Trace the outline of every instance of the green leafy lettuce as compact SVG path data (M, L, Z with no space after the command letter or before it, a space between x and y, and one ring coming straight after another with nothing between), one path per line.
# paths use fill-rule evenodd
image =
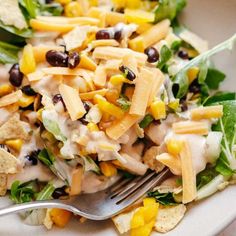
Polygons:
M19 47L13 45L0 41L0 64L13 64L18 62L18 53L20 49Z
M84 171L91 171L99 175L101 174L100 168L98 166L92 158L88 156L81 156L81 157L83 160L84 166L83 164L84 168Z
M182 10L186 5L186 0L161 0L157 1L159 2L158 6L155 11L155 22L159 22L160 21L167 18L171 20L174 20L177 16Z
M216 90L218 89L221 82L224 81L224 80L226 76L223 72L218 70L214 68L208 68L208 71L205 79L205 83L207 84L210 89Z
M157 66L160 70L163 70L167 62L171 59L172 55L172 53L170 49L165 45L163 45L160 51L160 58L159 62Z
M157 200L156 201L163 205L168 206L176 205L177 204L173 196L173 193L167 192L169 193L160 193L157 189L156 191L148 192L148 197L153 197Z
M227 49L232 49L233 46L236 40L236 34L230 38L211 49L201 54L190 61L174 76L172 80L173 80L175 90L176 97L179 98L183 97L187 92L188 90L188 84L187 71L191 68L197 66L201 68L200 74L198 80L200 84L204 84L206 79L207 79L209 85L211 80L208 76L208 80L207 77L207 72L208 70L205 65L208 59L215 54ZM217 73L218 79L217 77L218 82L215 82L218 84L220 79L221 81L223 77ZM216 87L216 83L209 86L212 87ZM213 74L216 74L215 70ZM212 71L211 73L210 71L210 77L211 75Z

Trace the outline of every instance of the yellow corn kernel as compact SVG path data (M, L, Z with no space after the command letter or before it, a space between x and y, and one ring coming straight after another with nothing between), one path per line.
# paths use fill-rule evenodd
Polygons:
M44 109L42 108L38 110L37 113L37 119L42 122L42 113Z
M57 209L55 208L51 210L50 213L51 220L55 223L55 225L62 228L66 226L66 225L69 221L72 215L72 213L68 211L61 209Z
M98 0L89 0L90 7L94 7L98 6Z
M187 73L189 84L191 84L197 77L199 72L199 68L197 67L193 67L189 69Z
M156 202L155 198L150 198L152 197L148 198L150 197L146 198L144 198L143 201L144 208L145 206L149 206L155 204L156 204Z
M207 135L209 131L209 126L207 122L201 121L180 121L182 122L177 122L172 124L172 128L175 133L178 134L192 134Z
M91 122L87 124L87 129L88 127L89 131L93 132L94 131L99 131L99 129L97 125Z
M105 96L108 101L114 104L118 103L117 102L117 99L119 99L119 94L118 90L114 89L109 89L111 90L108 90Z
M105 113L109 113L108 114L113 116L119 119L121 119L124 115L124 111L122 109L107 101L106 100L106 99L98 95L96 95L94 99L95 103L97 103L100 110Z
M13 139L11 140L7 140L5 143L7 146L13 149L18 152L20 152L20 151L22 147L23 143L22 139Z
M14 91L14 87L12 85L8 84L4 84L0 86L0 97L3 96L7 95L8 94L9 94Z
M118 86L122 84L123 83L129 83L130 85L131 81L127 79L122 75L120 74L116 75L111 76L110 80L109 82L115 86Z
M169 103L168 106L170 108L174 110L175 111L178 109L179 105L179 99L175 99L175 100Z
M47 140L51 143L55 143L56 141L55 137L52 135L54 134L52 134L46 130L44 130L41 134L41 136L42 138Z
M192 58L193 58L199 55L199 52L197 50L193 49L185 49L187 52L189 57Z
M143 23L154 22L155 17L154 13L146 11L140 10L136 10L126 9L125 12L125 17L129 24L130 23L134 23L139 24ZM132 2L134 1L130 1L128 2Z
M67 3L64 9L65 11L65 15L68 17L75 17L82 16L83 14L83 10L81 6L78 2L72 1L73 2L69 2L68 5Z
M179 140L171 139L167 141L166 144L168 153L169 153L175 156L179 154L182 148L182 142Z
M34 96L30 96L23 94L22 93L22 97L19 99L18 104L20 107L24 107L23 108L28 106L33 103L35 98Z
M57 0L55 1L63 5L70 3L72 0Z
M108 162L100 162L99 164L101 171L104 176L109 177L113 176L117 174L117 170L115 166L112 163Z
M221 105L217 105L215 106L201 107L191 110L191 117L193 120L210 119L214 119L221 118L223 115L223 106Z
M34 53L32 45L28 44L24 47L22 57L20 61L20 71L24 74L26 75L34 72L36 68L36 64L34 56Z
M162 101L155 101L151 104L150 108L150 111L153 116L155 120L157 120L166 118L166 110L165 103Z

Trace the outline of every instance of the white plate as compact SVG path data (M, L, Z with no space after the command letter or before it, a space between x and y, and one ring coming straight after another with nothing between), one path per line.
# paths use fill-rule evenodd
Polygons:
M216 194L216 195L197 204L189 207L188 211L183 221L172 231L164 235L169 236L212 236L218 233L236 218L236 190L235 186L231 186L224 191ZM188 27L209 41L212 46L230 36L236 32L236 0L189 0L188 6L183 15L182 20ZM118 235L110 221L100 222L88 222L82 225L78 221L74 220L64 229L53 228L53 231L48 231L42 227L37 227L24 225L16 215L12 215L4 218L0 218L0 235L5 236L16 236L20 235L29 236L33 235L36 236L75 236L114 236ZM236 87L233 79L236 74L235 64L236 62L236 50L233 54L225 53L218 55L215 61L217 65L226 72L229 78L223 87L235 91ZM6 205L8 201L2 198L0 202L0 207ZM159 235L156 232L152 235Z

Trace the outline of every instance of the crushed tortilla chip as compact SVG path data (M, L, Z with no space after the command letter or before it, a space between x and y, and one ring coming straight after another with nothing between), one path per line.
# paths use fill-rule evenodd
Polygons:
M184 204L180 204L178 205L159 208L157 219L155 225L155 230L159 232L164 233L168 232L174 228L176 227L176 226L181 220L183 218L186 211L186 207Z
M46 215L43 221L43 225L49 230L52 229L53 223L53 221L52 221L50 213L52 209L47 209L46 214Z
M20 121L19 116L19 114L14 114L11 118L4 123L0 128L0 142L4 142L5 140L12 139L18 139L27 140L28 136L28 134L25 129L22 121Z
M7 175L5 174L0 174L0 196L4 196L6 194L7 190Z
M18 165L19 161L17 160L15 156L14 156L10 153L5 150L6 149L0 148L0 174L14 174L18 172Z

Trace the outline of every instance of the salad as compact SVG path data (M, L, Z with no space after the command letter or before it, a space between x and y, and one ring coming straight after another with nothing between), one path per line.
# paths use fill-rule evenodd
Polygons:
M219 91L220 83L226 78L225 74L214 67L210 56L227 49L232 49L236 39L236 34L209 50L207 41L192 32L185 26L179 23L177 16L186 5L186 0L161 0L157 1L139 0L54 0L4 0L0 7L0 169L0 196L8 195L14 204L38 200L65 198L83 193L95 193L105 189L114 184L121 178L131 178L144 175L150 169L158 173L168 167L173 175L148 192L143 199L112 219L120 234L130 231L131 236L149 236L153 230L163 233L170 231L179 223L184 216L189 203L208 197L231 184L235 184L236 153L236 102L235 92ZM33 225L44 225L48 230L54 225L64 228L72 217L72 213L59 209L41 209L27 212L22 215L25 223ZM87 219L80 218L81 223Z

